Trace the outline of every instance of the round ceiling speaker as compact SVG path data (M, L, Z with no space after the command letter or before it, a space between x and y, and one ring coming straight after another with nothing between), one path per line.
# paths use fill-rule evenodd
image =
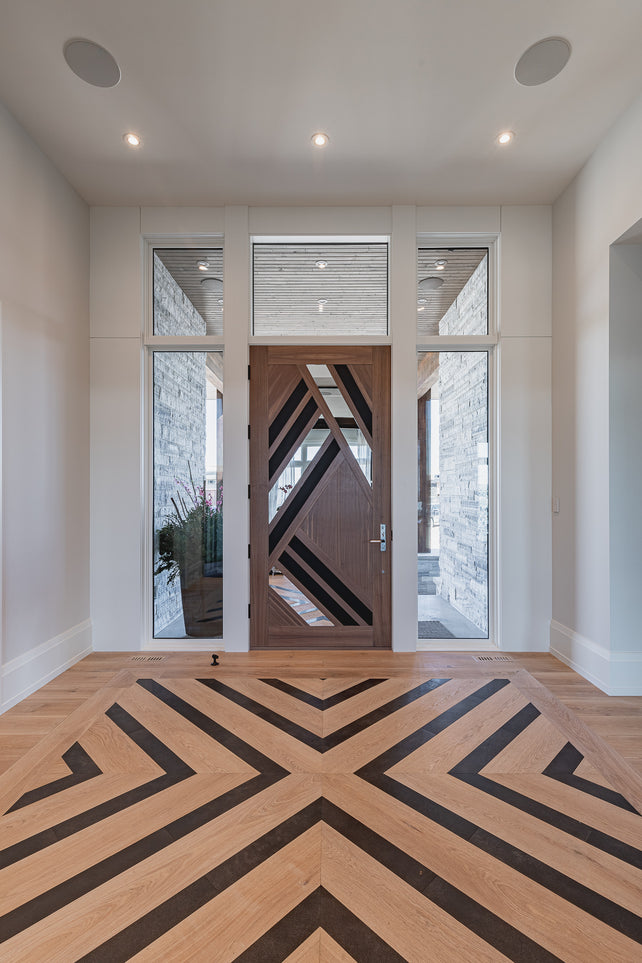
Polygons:
M517 62L515 69L515 78L523 86L536 86L546 83L558 75L566 65L571 55L571 47L568 41L560 37L550 37L537 42L527 49Z
M80 78L91 85L104 88L112 87L118 84L121 76L120 68L112 55L103 47L89 40L78 38L67 41L63 49L63 55L70 69Z
M443 277L430 276L420 280L418 284L419 290L423 292L428 291L434 291L439 289L444 283Z

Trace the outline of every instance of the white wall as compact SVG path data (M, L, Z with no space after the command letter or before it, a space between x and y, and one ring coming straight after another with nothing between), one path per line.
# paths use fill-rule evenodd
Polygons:
M494 618L501 647L510 650L546 650L551 611L550 462L551 212L549 207L468 208L278 208L178 209L94 208L91 213L92 413L92 611L95 648L133 650L152 643L143 608L143 531L144 474L141 341L143 308L142 236L193 237L226 233L226 339L225 381L227 450L225 458L226 500L225 648L247 650L247 447L244 438L247 413L247 360L249 296L247 259L249 234L392 235L391 287L393 446L393 643L396 650L415 650L417 622L416 525L416 435L415 256L417 232L486 237L501 233L498 301L501 318L501 343L497 369L502 404L495 417L502 436L499 464L499 500L494 513L499 522L498 573L501 605Z
M609 247L642 216L642 96L618 120L581 171L553 206L553 495L560 498L560 511L553 524L553 618L551 626L551 651L610 694L642 694L642 634L630 640L629 648L614 650L610 632L609 431Z
M90 651L89 594L89 564L88 279L89 273L88 208L15 120L0 105L0 300L2 375L2 619L0 704L6 709Z

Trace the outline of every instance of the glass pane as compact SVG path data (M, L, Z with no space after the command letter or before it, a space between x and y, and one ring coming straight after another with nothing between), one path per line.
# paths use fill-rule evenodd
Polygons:
M314 458L331 432L327 427L320 428L314 427L310 431L279 476L269 493L269 519L270 523L300 478L306 468Z
M153 416L154 447L154 638L221 637L223 621L223 474L222 470L223 412L223 352L155 352L153 362L154 401Z
M369 445L364 435L359 427L343 394L337 385L327 365L315 365L309 364L307 366L328 406L361 469L369 483L372 484L372 453Z
M153 334L168 336L223 336L223 248L205 249L168 249L160 248L154 250L153 275Z
M468 249L436 249L420 248L418 252L417 321L418 341L437 335L456 336L484 335L488 333L488 250L484 248Z
M388 245L384 243L255 243L253 247L253 334L258 335L312 335L386 335L388 331Z
M486 352L425 352L418 355L418 554L419 638L488 638L488 515L489 493L488 460L488 356Z
M269 577L270 589L278 594L309 626L330 626L334 624L322 612L277 568L273 568Z

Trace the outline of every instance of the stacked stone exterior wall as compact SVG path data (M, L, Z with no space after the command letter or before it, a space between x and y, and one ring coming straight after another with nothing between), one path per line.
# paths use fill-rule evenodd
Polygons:
M440 355L439 379L440 407L440 569L439 592L454 608L487 634L488 628L488 368L486 352L445 352ZM487 303L487 260L484 259L440 323L440 335L466 335L486 333Z
M176 495L180 481L189 484L190 468L196 485L202 484L205 475L206 439L206 352L159 352L154 355L154 531L157 532L173 509L171 498ZM205 335L205 322L159 259L154 257L154 310L155 332L159 335L175 335L177 330L186 335ZM166 572L154 577L154 628L157 635L182 614L181 594L178 579L168 586Z

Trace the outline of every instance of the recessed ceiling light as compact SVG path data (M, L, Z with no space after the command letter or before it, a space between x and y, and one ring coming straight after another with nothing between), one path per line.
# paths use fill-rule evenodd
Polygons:
M442 258L441 259L437 259L435 262L435 266L437 270L443 271L448 263L446 259Z
M322 270L326 268L328 262L324 260L317 260L315 263L315 267Z
M123 140L129 147L136 148L140 147L142 143L140 136L133 132L128 132L123 135Z
M205 260L201 260L197 261L197 266L200 271L207 271L209 268L209 261Z
M506 145L512 142L514 136L513 132L509 131L504 131L497 136L497 142L501 145Z
M222 305L223 303L223 299L221 298L217 300L217 303Z
M425 305L427 303L427 299L425 298L419 298L418 300L418 304L423 305L421 304Z
M530 86L536 86L546 83L558 75L566 65L571 55L571 47L568 41L560 37L550 37L537 42L527 49L517 62L515 69L515 78L521 85Z
M70 69L81 79L94 86L105 88L113 87L118 84L121 76L120 69L115 59L105 48L90 40L79 38L67 40L63 48L63 55Z
M327 145L329 141L328 135L322 132L317 132L313 134L311 139L313 144L317 147L323 147Z

